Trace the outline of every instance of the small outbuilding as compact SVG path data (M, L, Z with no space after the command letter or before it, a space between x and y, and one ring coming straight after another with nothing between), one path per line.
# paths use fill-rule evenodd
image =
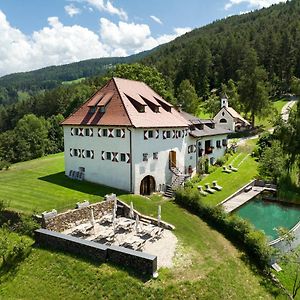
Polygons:
M235 110L231 107L229 107L228 102L228 98L225 93L225 95L221 98L221 109L216 115L214 118L214 122L225 129L238 132L250 129L252 125Z

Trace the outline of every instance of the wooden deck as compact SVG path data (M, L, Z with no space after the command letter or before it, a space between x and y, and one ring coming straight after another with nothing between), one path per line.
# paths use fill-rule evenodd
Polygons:
M254 186L251 190L247 192L243 192L235 196L227 201L223 203L224 210L228 213L232 212L240 206L244 204L259 194L264 190L267 188L263 187Z

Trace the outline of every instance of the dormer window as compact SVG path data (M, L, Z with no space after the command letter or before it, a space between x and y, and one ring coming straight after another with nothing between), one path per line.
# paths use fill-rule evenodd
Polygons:
M96 106L92 106L91 108L90 106L89 112L90 114L94 114L96 112L97 108Z
M105 111L105 106L100 106L99 111L102 113L106 112Z

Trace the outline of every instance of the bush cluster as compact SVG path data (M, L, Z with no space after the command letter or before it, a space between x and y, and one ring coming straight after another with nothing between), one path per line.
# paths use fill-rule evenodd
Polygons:
M241 246L247 254L255 263L260 269L265 269L270 261L271 251L270 247L268 246L266 237L261 231L255 230L250 223L234 214L230 215L224 212L223 208L220 206L214 207L206 205L201 201L201 197L197 190L194 190L190 188L178 189L175 195L175 202L197 215L214 228L226 236L230 240Z
M11 164L10 162L4 160L0 160L0 171L4 169L8 170L10 168Z

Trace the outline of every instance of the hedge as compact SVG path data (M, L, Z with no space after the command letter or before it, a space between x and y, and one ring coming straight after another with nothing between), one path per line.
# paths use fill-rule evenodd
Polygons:
M212 227L219 231L231 241L236 243L244 249L250 259L252 259L260 269L266 269L269 263L271 256L271 249L268 245L266 235L262 232L254 229L253 225L247 221L234 214L226 214L221 206L217 206L215 207L204 204L201 200L199 192L190 188L179 188L175 194L175 202L181 206L187 209L191 212L197 215Z

